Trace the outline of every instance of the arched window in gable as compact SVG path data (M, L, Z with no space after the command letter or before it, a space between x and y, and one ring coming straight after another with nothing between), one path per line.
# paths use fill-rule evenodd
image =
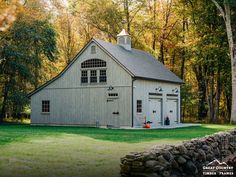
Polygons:
M106 62L100 59L91 59L87 60L82 63L81 64L81 68L87 68L102 67L106 67Z
M105 83L107 82L106 67L106 61L99 59L90 59L81 63L81 84L96 83Z

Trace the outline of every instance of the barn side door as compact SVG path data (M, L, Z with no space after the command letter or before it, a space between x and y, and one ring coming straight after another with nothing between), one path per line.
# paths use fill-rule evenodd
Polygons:
M168 116L170 120L170 124L174 124L178 123L178 99L167 99L167 116Z
M109 99L108 102L108 107L107 109L109 117L109 121L108 121L110 126L118 128L119 126L120 128L120 118L119 103L119 99Z
M150 120L152 122L151 127L156 127L161 125L162 123L162 99L149 99L149 118L146 120Z

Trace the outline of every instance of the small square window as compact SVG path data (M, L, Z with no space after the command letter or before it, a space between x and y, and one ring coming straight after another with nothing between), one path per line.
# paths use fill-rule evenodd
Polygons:
M50 111L50 101L48 100L43 100L42 103L42 112L45 113L49 113Z
M142 113L142 100L137 100L137 113Z

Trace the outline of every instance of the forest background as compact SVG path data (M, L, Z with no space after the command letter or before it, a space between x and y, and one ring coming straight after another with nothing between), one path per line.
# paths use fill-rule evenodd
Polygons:
M30 114L29 100L27 94L58 74L73 58L86 43L93 37L99 38L116 44L116 35L124 28L132 36L132 47L146 51L152 54L168 68L179 76L186 83L181 86L181 116L183 122L230 123L232 100L232 84L230 52L224 17L217 7L213 0L17 0L0 0L0 122L6 117L19 118ZM215 0L222 7L227 3L231 5L230 13L233 37L235 42L236 16L236 0Z

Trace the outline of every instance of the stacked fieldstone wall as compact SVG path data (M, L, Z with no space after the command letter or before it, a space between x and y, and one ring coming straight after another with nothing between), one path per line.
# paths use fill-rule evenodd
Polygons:
M130 176L139 177L189 177L202 176L202 167L215 159L221 161L225 158L231 155L232 156L236 151L236 129L230 131L217 133L206 137L197 139L193 139L189 141L185 141L179 145L175 145L157 146L150 150L145 152L137 153L134 152L127 155L121 159L121 176L126 177Z

